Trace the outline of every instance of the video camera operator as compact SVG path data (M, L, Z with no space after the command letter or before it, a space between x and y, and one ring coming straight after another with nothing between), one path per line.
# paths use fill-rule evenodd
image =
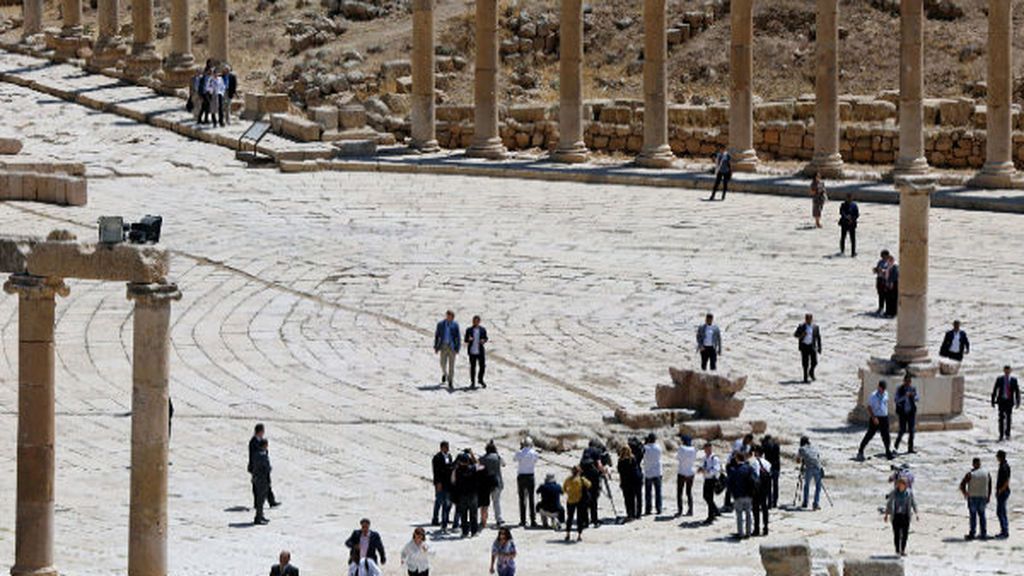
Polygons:
M589 442L588 448L584 450L580 463L582 474L590 483L587 505L589 512L590 522L595 528L600 526L600 521L598 515L598 500L600 496L603 478L610 476L611 458L604 444L595 438Z

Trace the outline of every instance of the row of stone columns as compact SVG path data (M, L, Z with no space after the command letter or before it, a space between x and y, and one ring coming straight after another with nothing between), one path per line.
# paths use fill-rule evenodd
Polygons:
M54 349L55 296L69 294L62 279L15 274L4 285L4 291L19 296L18 409L16 514L15 531L15 563L11 570L12 576L58 576L54 561L55 409ZM169 353L170 303L182 296L174 284L128 284L128 297L135 301L133 353L131 480L128 569L129 576L167 576L167 490Z
M975 181L982 185L1007 185L1014 174L1012 159L1012 8L1009 0L989 0L988 115L987 162ZM815 88L816 92L814 155L805 172L840 177L844 168L840 150L838 0L816 0ZM900 99L900 153L894 171L898 175L921 174L929 169L924 154L923 109L923 0L901 0ZM666 46L666 0L644 0L644 140L637 163L652 167L668 167L674 158L668 144ZM731 7L729 147L735 171L752 171L757 169L757 157L753 145L753 0L733 0ZM581 0L561 0L559 142L551 159L562 162L582 162L588 156L583 140L583 24ZM476 11L475 134L467 156L502 159L506 153L498 133L498 45L496 0L478 0ZM433 0L414 0L414 40L412 148L435 151Z

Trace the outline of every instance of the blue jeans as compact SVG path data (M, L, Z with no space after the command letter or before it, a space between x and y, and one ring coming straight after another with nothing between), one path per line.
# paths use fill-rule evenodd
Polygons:
M987 528L985 512L986 512L987 500L985 497L969 497L968 503L970 518L970 528L969 535L973 537L976 533L976 526L980 521L980 536L983 538L987 537Z
M820 495L822 488L822 468L805 469L804 468L803 500L803 507L808 507L810 485L813 480L815 487L815 491L813 505L815 508L819 508Z
M433 524L440 522L442 529L447 527L449 520L451 507L451 503L448 491L444 490L437 491L435 486L435 496L432 519ZM439 511L441 514L439 517Z
M646 514L650 514L652 510L652 487L655 497L655 509L658 514L662 514L662 477L645 478L645 510Z
M1000 525L1000 533L1003 535L1008 535L1008 526L1007 503L1010 495L1010 491L1008 488L1005 493L997 494L997 501L996 512Z

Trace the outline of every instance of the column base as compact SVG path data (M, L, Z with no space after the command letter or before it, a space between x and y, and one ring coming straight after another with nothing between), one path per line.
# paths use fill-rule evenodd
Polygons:
M899 176L910 176L927 174L929 171L929 166L925 157L907 158L901 157L897 160L892 173L894 177Z
M409 145L409 148L419 153L436 153L441 149L437 140L432 138L424 141L412 140Z
M55 52L56 59L67 60L90 56L87 54L82 54L82 49L91 47L91 41L87 38L83 36L81 28L76 28L62 30L61 35L52 37L51 44Z
M662 145L657 147L643 150L635 159L635 163L639 166L650 168L668 168L673 166L676 158L668 145Z
M870 358L865 367L858 369L861 383L856 406L848 413L848 422L856 424L866 424L868 420L866 405L869 397L877 388L879 381L886 381L890 399L890 427L898 429L898 419L895 414L895 390L902 382L904 374L909 372L918 391L917 432L972 429L973 425L963 414L965 378L959 371L959 363L914 363L906 364L882 358Z
M982 169L968 182L968 186L984 188L1013 188L1017 179L1017 174L1014 166L1012 162L995 162L993 163L986 163Z
M756 153L753 149L743 150L730 149L730 154L732 158L731 164L733 172L756 172L759 166L759 162Z
M195 75L197 68L194 58L191 54L180 55L172 54L167 59L163 66L164 74L162 82L164 86L172 88L180 88L189 86L193 76Z
M53 566L38 568L23 568L16 565L11 568L10 572L11 576L58 576L59 572Z
M552 152L549 157L552 161L561 163L572 164L585 163L588 159L589 151L582 142L578 142L562 147L561 146Z
M913 364L926 363L930 361L929 355L927 347L920 347L916 346L912 347L906 346L907 347L896 346L890 360L896 363L907 365L907 364Z
M132 53L127 59L125 65L125 74L130 78L139 78L151 76L161 69L162 61L154 52L151 47L147 50L143 51L138 50L133 47Z
M473 143L465 152L465 156L473 158L481 158L495 160L501 160L506 158L508 153L507 150L498 137L480 142Z
M803 171L804 175L813 177L816 174L820 174L824 178L836 179L843 177L843 169L844 165L841 155L837 153L835 154L817 154L812 158L811 162L806 165Z

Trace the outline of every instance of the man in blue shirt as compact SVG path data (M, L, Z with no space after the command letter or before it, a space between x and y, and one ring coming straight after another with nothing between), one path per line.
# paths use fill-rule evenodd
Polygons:
M857 456L857 460L864 461L864 450L876 433L880 432L886 452L886 457L891 460L893 456L890 446L889 405L889 396L886 390L887 385L884 380L879 382L877 390L869 397L867 407L869 414L869 423L867 432L861 442Z
M455 322L454 311L448 310L444 319L438 323L435 332L434 351L439 355L442 372L441 384L447 383L449 390L453 390L453 384L455 360L460 348L461 342L460 326Z

